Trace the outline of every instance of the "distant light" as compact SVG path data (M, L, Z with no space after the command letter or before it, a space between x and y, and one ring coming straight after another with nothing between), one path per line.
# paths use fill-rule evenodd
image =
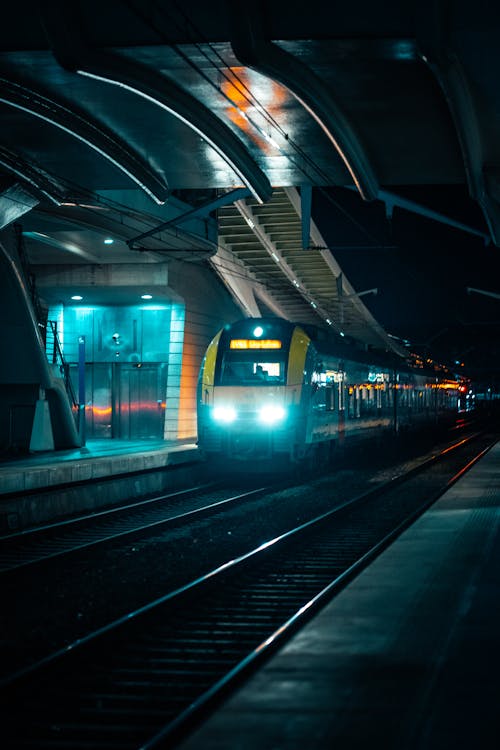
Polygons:
M253 334L256 338L257 338L261 337L263 333L263 328L260 326L258 326L254 329Z
M403 40L397 40L391 44L392 48L391 52L394 58L398 60L415 60L416 58L415 46L413 41ZM427 58L423 57L424 62L427 62Z
M82 296L78 295L75 295L71 296L71 299L76 301L80 301L84 298Z
M143 294L142 296L141 294L141 299L143 299L147 300L152 299L152 295L150 294Z
M109 245L113 244L115 239L108 237L104 239L104 244Z
M341 337L345 337L345 333L342 331L340 331L340 335Z

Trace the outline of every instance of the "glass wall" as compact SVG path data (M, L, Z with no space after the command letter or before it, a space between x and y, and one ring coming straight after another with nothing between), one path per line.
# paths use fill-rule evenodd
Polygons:
M86 438L159 439L164 438L167 410L178 412L178 398L171 405L167 401L167 392L178 390L180 383L180 369L173 363L170 373L172 309L179 305L146 306L148 305L107 307L57 307L48 313L57 321L57 329L65 360L70 365L70 373L75 392L79 393L80 377L84 378L85 394ZM84 351L85 364L80 362Z

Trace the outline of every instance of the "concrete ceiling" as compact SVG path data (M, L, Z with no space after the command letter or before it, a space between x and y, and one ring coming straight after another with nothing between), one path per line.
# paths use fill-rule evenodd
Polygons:
M178 198L191 204L232 189L246 187L251 207L272 202L273 189L303 186L352 188L367 202L382 200L391 212L401 199L401 186L463 187L479 218L466 227L494 245L500 245L500 97L497 81L500 64L500 13L491 2L362 2L340 6L313 0L307 4L218 2L121 2L88 0L70 3L60 2L8 5L0 29L0 210L7 217L13 188L24 190L24 207L19 209L30 257L35 262L76 262L103 261L102 236L112 233L126 263L138 259L132 240L182 212ZM162 232L145 238L140 247L171 257L197 259L214 255L214 242L175 223ZM410 210L431 212L414 203ZM81 247L83 255L66 248Z

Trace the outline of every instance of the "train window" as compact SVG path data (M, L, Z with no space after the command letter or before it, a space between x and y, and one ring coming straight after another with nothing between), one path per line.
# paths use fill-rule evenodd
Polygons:
M220 372L220 385L250 385L254 386L284 384L286 375L284 358L278 352L248 351L231 351L225 352Z
M363 384L359 389L359 414L356 416L361 416L370 415L376 412L376 391L371 384Z
M265 379L280 378L280 362L258 362L255 367L255 374Z
M349 386L348 390L347 399L347 415L349 419L356 419L360 417L360 392L358 386Z
M312 403L314 411L333 411L335 408L335 392L332 385L324 386L326 385L318 385L316 389L313 393Z
M333 411L335 408L335 394L334 390L333 385L331 385L325 388L325 405L327 411Z

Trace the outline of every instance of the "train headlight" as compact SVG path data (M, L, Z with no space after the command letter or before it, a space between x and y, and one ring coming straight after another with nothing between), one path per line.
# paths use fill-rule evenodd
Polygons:
M236 410L231 406L218 406L213 409L212 415L214 420L218 422L226 423L230 423L234 421L237 417Z
M285 417L285 411L283 407L278 405L271 404L266 406L262 407L259 413L259 419L262 423L270 425L282 421Z

